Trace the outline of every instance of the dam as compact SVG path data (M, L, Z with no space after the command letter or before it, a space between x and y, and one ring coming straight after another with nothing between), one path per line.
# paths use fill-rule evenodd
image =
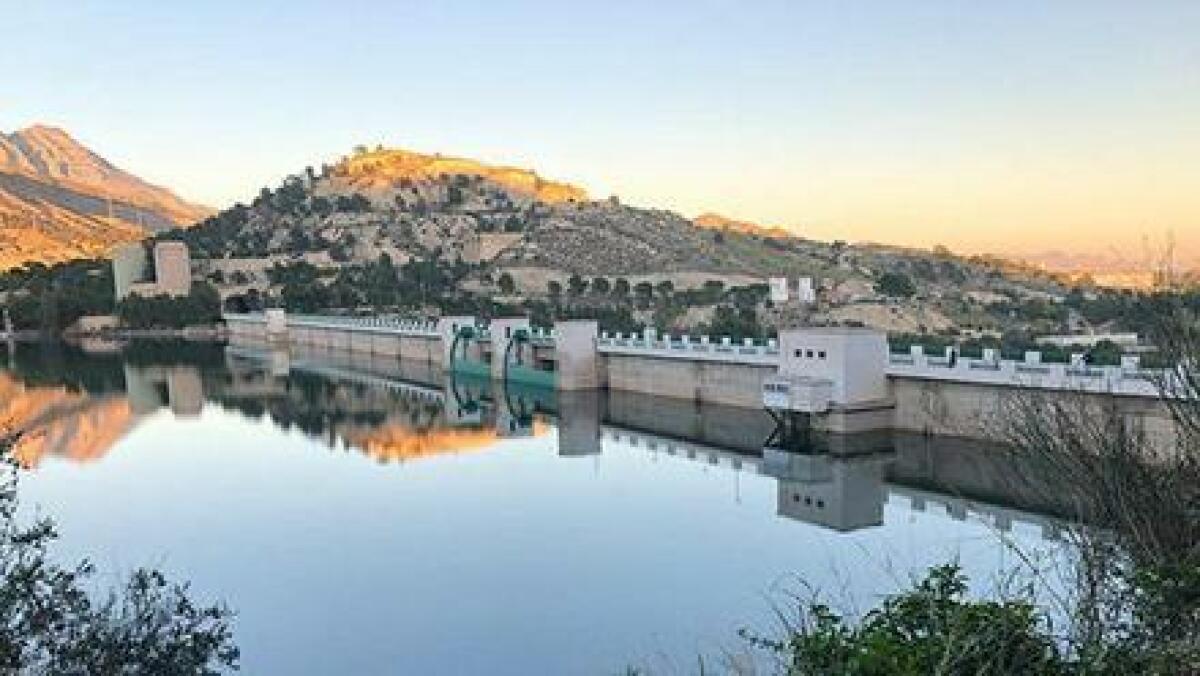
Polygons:
M782 330L779 339L762 342L705 336L661 336L651 328L640 334L601 333L593 320L559 321L552 329L534 328L527 317L496 318L485 324L473 316L450 316L427 322L388 317L289 315L278 309L256 314L225 314L230 344L265 344L380 356L437 372L451 372L569 391L610 390L730 407L770 411L785 429L796 424L828 432L849 433L886 429L925 434L987 439L994 435L992 427L1014 401L1030 397L1073 397L1115 403L1121 415L1153 437L1174 438L1173 423L1162 396L1197 396L1181 390L1171 371L1142 368L1136 356L1126 355L1118 366L1093 366L1079 353L1067 363L1043 363L1041 352L1026 352L1022 360L1004 359L997 350L985 349L979 358L961 357L951 349L940 355L927 354L919 346L899 355L891 351L884 333L866 328L806 327Z

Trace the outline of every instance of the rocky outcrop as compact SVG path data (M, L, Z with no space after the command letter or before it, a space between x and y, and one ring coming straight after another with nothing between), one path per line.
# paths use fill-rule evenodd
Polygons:
M786 229L778 226L765 226L753 222L735 219L711 212L707 212L692 219L692 223L699 227L714 230L770 237L789 237L793 234Z
M368 191L391 188L401 184L440 182L458 176L478 177L515 196L550 204L587 200L587 194L583 189L569 184L546 180L529 170L505 166L494 166L468 159L418 153L400 149L380 149L373 151L360 152L343 160L334 168L332 180L335 186L349 190Z

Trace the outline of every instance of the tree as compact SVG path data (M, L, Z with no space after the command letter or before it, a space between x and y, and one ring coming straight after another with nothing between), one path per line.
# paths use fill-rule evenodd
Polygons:
M738 308L728 305L718 305L714 311L713 318L707 330L710 335L730 336L737 339L750 338L760 339L764 334L764 330L758 322L757 313L753 306Z
M549 296L556 299L561 296L563 288L561 283L555 280L551 280L547 282L547 292Z
M516 287L515 282L511 274L507 272L505 272L500 275L497 283L502 294L507 295L512 295L515 291Z
M674 292L674 283L670 280L664 280L655 285L655 289L662 298L669 299Z
M592 281L591 286L592 292L597 295L607 295L611 289L610 281L604 277L595 277Z
M708 304L715 303L720 300L724 292L725 285L723 281L719 280L708 280L704 283L700 297L700 302Z
M1119 365L1123 353L1121 347L1109 340L1102 340L1088 350L1086 354L1090 363L1096 365Z
M626 278L620 277L614 281L613 288L613 295L618 298L622 299L626 298L630 295L631 287L629 282Z
M1071 505L1077 521L1065 532L1075 560L1076 607L1070 609L1073 623L1068 634L1074 653L1105 660L1103 670L1079 670L1073 673L1195 673L1200 657L1200 520L1196 516L1200 500L1200 319L1180 296L1144 301L1154 313L1144 328L1172 366L1156 382L1161 394L1159 403L1169 415L1173 433L1167 438L1149 433L1113 396L1029 391L1007 400L996 422L1005 440L1020 454L1035 463L1029 486L1041 496Z
M568 289L570 294L574 296L581 296L586 290L589 283L577 274L572 274L568 280Z
M876 291L884 295L897 298L908 298L916 294L916 288L913 282L909 276L903 273L897 272L888 272L881 275L875 285Z
M139 329L178 329L190 326L214 324L220 320L221 310L220 298L215 288L205 283L193 284L190 294L182 297L163 295L147 298L134 294L124 299L118 304L117 313L122 325L128 328Z
M322 196L312 198L310 206L311 210L319 216L323 218L329 216L333 211L334 207L330 200Z

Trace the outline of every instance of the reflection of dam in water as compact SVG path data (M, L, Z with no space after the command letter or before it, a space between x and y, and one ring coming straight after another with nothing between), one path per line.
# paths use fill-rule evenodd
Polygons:
M614 451L648 453L704 464L729 474L733 483L746 474L771 477L777 484L777 514L845 532L883 524L887 509L938 510L956 519L977 518L1002 530L1032 527L1053 538L1071 512L1068 506L1036 490L1025 478L1038 474L995 446L983 441L882 430L848 434L802 433L779 437L775 421L766 412L641 394L592 390L562 391L512 381L448 374L426 363L380 358L360 353L228 347L216 358L196 363L108 360L98 372L85 374L64 385L67 372L44 372L58 357L25 368L25 382L17 359L8 391L9 425L24 437L31 465L48 453L78 460L97 459L148 415L165 410L185 419L201 415L207 402L319 438L329 447L353 448L381 462L404 462L437 455L483 451L500 439L541 434L552 419L557 430L557 453L562 458L595 457Z
M736 474L747 473L772 477L778 482L778 514L844 532L881 525L887 505L918 511L938 510L955 519L977 518L1004 532L1014 527L1038 530L1046 537L1056 538L1071 510L1034 489L1025 478L1032 472L1000 448L982 441L879 430L854 434L813 434L802 439L789 439L789 446L762 447L775 431L776 422L765 412L622 392L584 391L570 392L443 375L440 371L398 361L348 353L338 360L327 352L283 352L230 347L227 352L231 377L228 396L246 388L258 395L282 393L284 373L306 373L363 388L354 402L341 398L326 403L356 410L359 414L396 400L433 404L421 424L488 428L499 438L532 434L538 417L554 417L560 458L596 456L616 446L686 459ZM275 384L268 388L263 378L270 371ZM381 393L390 393L391 399L370 401Z

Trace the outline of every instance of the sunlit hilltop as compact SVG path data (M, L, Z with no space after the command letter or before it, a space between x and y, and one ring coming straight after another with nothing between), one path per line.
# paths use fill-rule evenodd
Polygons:
M547 203L588 200L587 193L581 188L568 184L547 180L532 171L513 167L488 165L474 160L440 155L428 155L401 149L387 149L381 148L371 151L361 150L340 162L333 170L334 181L347 187L366 190L391 188L401 181L430 181L458 175L480 177L498 184L512 192Z

